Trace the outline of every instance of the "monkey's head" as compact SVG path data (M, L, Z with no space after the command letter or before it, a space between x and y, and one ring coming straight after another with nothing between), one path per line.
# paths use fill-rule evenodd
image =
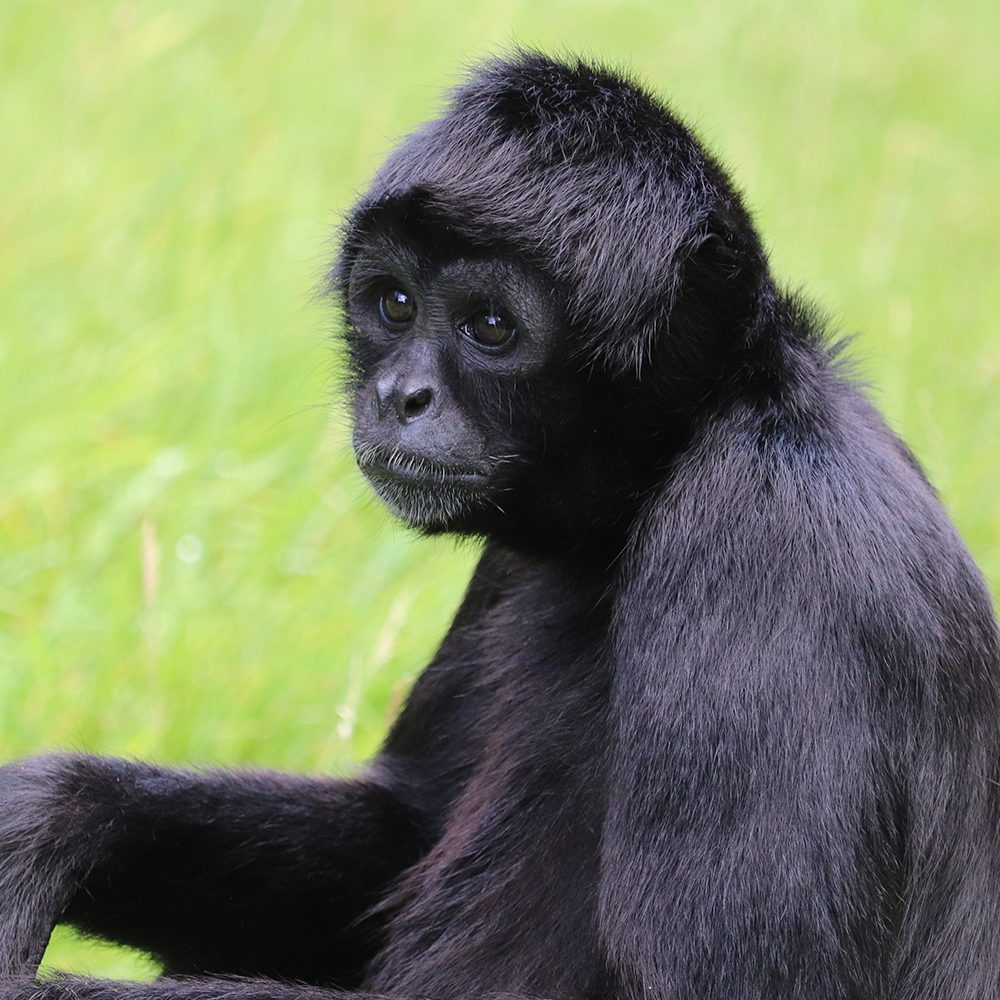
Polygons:
M664 107L623 77L582 63L565 65L533 53L488 64L454 92L444 112L395 149L349 217L331 280L344 308L357 461L379 496L403 520L428 532L450 531L555 540L588 537L622 523L689 424L700 400L748 339L759 301L768 288L767 265L745 211L719 167Z

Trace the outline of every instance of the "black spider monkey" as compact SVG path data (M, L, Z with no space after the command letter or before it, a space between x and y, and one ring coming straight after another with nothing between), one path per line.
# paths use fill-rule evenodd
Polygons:
M454 623L373 763L352 781L251 772L189 772L87 756L43 757L0 769L0 995L6 1000L359 1000L376 995L469 1000L494 995L585 1000L750 1000L992 1000L1000 982L1000 648L986 587L916 462L854 385L809 307L777 287L747 212L721 169L678 120L633 82L602 68L525 53L484 65L453 93L446 110L396 149L350 216L330 282L345 311L358 462L377 492L400 518L425 531L482 535L486 547ZM162 961L167 977L150 984L31 977L55 921L147 950Z

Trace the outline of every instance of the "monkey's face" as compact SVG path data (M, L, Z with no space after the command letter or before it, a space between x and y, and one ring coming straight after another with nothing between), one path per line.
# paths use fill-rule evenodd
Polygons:
M445 250L440 240L430 247L381 229L372 233L353 262L348 281L348 341L354 396L354 446L358 464L380 498L405 522L428 531L488 531L538 460L545 444L538 387L545 369L551 365L559 311L542 278L509 258Z

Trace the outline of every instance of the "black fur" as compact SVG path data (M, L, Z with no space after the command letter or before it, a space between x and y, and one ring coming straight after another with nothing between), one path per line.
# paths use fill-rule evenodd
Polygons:
M523 468L505 481L503 509L468 503L425 527L485 534L488 543L455 622L376 759L358 780L340 782L265 774L189 773L87 757L46 758L0 768L0 969L5 1000L359 1000L376 995L453 1000L499 995L576 1000L996 1000L1000 991L1000 645L985 585L915 461L845 374L808 308L777 290L745 209L719 168L678 121L632 83L606 71L529 54L485 66L454 94L443 115L402 144L350 218L334 279L345 298L357 393L382 362L351 317L348 288L355 263L386 232L409 237L430 263L482 253L506 255L555 288L560 326L536 372L520 378L468 376L458 388L496 434L504 407ZM61 916L86 930L151 950L171 974L256 977L242 980L168 978L145 986L69 978L29 981L50 927ZM538 421L552 437L532 451Z

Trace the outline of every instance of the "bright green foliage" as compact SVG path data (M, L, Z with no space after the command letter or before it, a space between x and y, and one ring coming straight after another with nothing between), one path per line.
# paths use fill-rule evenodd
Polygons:
M1000 6L976 1L853 3L840 0L517 3L436 0L343 2L68 3L4 0L0 13L0 760L59 745L168 761L250 763L320 772L345 769L372 751L412 677L433 649L459 598L475 552L407 537L369 500L348 451L345 413L328 406L337 384L330 309L315 300L337 219L397 137L429 114L461 64L516 42L628 63L697 125L746 190L783 278L809 286L845 332L862 331L853 352L892 420L923 460L993 584L1000 583L1000 280L1000 134L996 127ZM135 959L58 934L50 962L110 974L136 974Z

